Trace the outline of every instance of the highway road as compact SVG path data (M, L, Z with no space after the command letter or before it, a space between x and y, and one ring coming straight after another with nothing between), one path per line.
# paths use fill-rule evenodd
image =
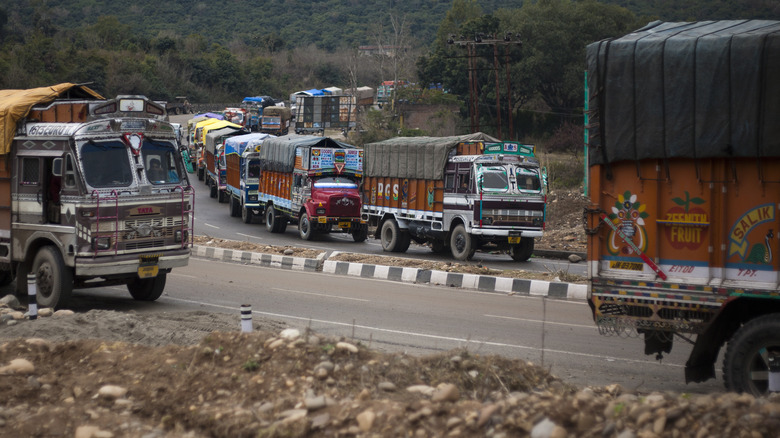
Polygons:
M197 310L234 314L239 329L239 309L242 304L251 304L255 318L268 318L301 329L310 328L320 333L348 339L379 350L423 354L461 348L478 355L494 354L530 361L543 366L567 382L579 385L606 385L614 383L643 391L670 391L696 393L723 391L722 380L714 380L701 384L684 385L683 365L691 347L678 341L671 353L660 362L642 353L643 343L637 338L607 337L599 335L585 301L565 301L426 285L418 285L335 275L285 270L196 258L192 258L188 267L175 270L169 275L165 293L156 303L146 303L133 301L122 286L75 291L71 307L78 312L98 308L137 312L174 312Z

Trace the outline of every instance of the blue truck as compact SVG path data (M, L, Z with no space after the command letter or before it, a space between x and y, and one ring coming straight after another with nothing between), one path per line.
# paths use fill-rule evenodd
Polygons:
M254 132L260 131L262 117L264 108L275 105L275 100L269 96L255 96L251 97L245 97L242 102L240 107L246 109L250 115L245 126L251 131Z
M226 168L226 193L228 197L230 217L236 217L241 216L243 222L249 224L257 217L262 221L264 217L264 206L258 202L258 187L261 170L261 165L259 156L261 145L265 139L274 136L264 133L252 133L226 138L224 145L224 149Z

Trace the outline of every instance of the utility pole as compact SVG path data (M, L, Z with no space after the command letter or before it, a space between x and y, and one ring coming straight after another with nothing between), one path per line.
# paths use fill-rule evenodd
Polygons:
M477 79L477 60L476 45L493 45L493 69L495 73L496 103L497 125L499 138L503 138L502 131L500 96L499 67L498 46L505 45L505 62L509 132L509 140L514 138L509 70L509 45L515 45L522 46L519 33L508 32L500 39L491 34L477 32L472 39L466 39L462 36L458 37L452 33L446 43L460 46L467 49L470 108L471 133L480 131L479 120L479 89Z

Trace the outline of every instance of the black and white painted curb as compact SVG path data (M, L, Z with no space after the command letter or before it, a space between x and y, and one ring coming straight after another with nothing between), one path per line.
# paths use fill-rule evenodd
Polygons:
M337 261L325 259L326 253L321 254L317 259L284 256L233 250L212 247L194 246L192 255L229 262L238 262L278 268L312 272L322 271L324 273L418 284L432 284L491 292L501 292L521 295L573 300L585 300L587 296L587 285L558 282L553 282L471 274L452 273L443 271ZM339 253L334 251L331 256Z
M192 249L192 256L201 257L229 262L237 262L277 268L301 271L314 272L319 271L326 253L322 253L317 259L277 255L227 249L195 245Z

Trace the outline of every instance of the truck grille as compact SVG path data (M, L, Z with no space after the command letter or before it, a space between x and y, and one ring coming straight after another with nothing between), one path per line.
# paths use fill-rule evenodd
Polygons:
M121 227L118 231L119 241L122 242L156 239L162 239L168 237L173 237L175 231L182 228L183 222L181 217L167 217L163 218L153 218L131 219L119 222ZM116 222L112 221L100 221L98 230L98 224L92 224L92 230L93 235L104 235L112 234L116 229Z
M328 213L329 216L352 217L360 217L360 199L356 196L343 195L343 196L332 197L330 200L330 210Z

